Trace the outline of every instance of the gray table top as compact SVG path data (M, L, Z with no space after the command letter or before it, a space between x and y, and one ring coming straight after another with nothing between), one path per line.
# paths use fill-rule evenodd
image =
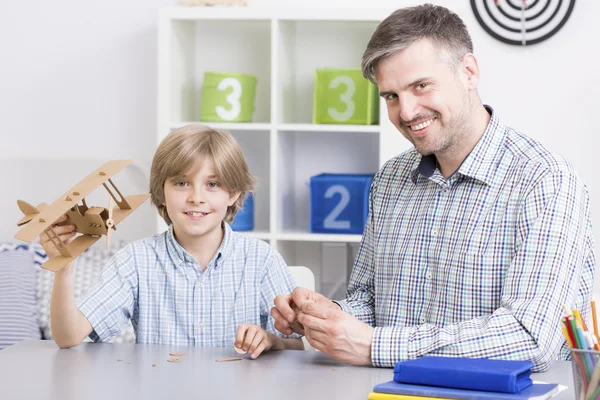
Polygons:
M233 349L150 345L84 343L71 349L59 349L53 341L25 341L0 351L0 400L23 399L91 400L144 399L245 399L297 399L301 400L324 399L365 400L376 384L392 380L393 369L349 366L338 362L319 352L309 351L279 351L264 354L255 361L244 356L243 361L215 362L220 358L237 356ZM560 393L555 399L573 399L571 367L569 362L557 362L548 373L533 375L533 380L569 385L569 390ZM167 361L175 351L185 352L180 363L171 363Z

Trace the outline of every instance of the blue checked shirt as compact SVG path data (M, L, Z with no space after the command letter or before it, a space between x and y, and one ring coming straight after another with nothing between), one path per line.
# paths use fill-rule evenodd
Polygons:
M388 161L375 177L371 190L370 213L348 289L347 298L339 304L347 312L375 328L372 340L372 362L374 366L391 367L396 362L427 355L532 360L536 371L546 370L556 358L568 358L568 348L559 326L564 304L579 309L588 321L595 266L594 246L586 187L571 165L561 157L551 153L535 141L501 124L492 110L488 109L492 116L488 127L477 145L454 174L445 180L436 166L435 156L422 156L412 149Z
M138 343L230 347L234 343L237 326L246 323L257 324L268 331L281 336L275 329L270 310L277 295L290 293L296 285L282 257L266 243L235 232L225 222L224 239L214 258L203 272L195 259L180 246L173 236L172 226L165 232L130 244L118 252L109 262L99 277L87 292L79 307L94 329L90 336L93 341L105 342L118 333L130 318L135 329Z

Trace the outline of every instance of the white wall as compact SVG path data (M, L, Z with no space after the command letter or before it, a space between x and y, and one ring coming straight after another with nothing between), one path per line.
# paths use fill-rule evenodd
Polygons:
M84 158L105 159L131 157L148 166L156 144L156 23L158 7L174 5L174 0L105 0L99 5L66 0L3 3L0 7L0 136L0 159L21 158ZM544 43L523 48L502 44L486 34L476 21L467 0L434 1L451 8L464 19L471 32L482 71L481 95L484 102L492 104L505 123L541 141L573 162L587 183L591 194L596 235L600 239L600 180L593 178L598 129L592 122L597 108L600 79L595 61L600 35L600 2L578 0L570 20L559 33ZM251 6L322 7L372 7L374 2L362 0L250 0ZM148 207L139 218L149 231L153 228L153 211ZM421 2L378 0L377 7L397 7ZM2 195L17 199L18 187L4 187ZM14 224L0 211L1 224ZM2 176L19 172L3 169Z

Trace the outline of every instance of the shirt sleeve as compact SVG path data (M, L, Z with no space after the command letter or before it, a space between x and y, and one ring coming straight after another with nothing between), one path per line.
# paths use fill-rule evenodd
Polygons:
M112 336L117 335L133 315L134 305L137 304L138 280L137 271L135 267L135 257L129 246L127 246L110 259L104 269L90 287L79 303L78 307L91 324L93 329L89 336L94 342L108 342Z
M270 314L270 310L274 305L274 298L283 294L288 294L292 292L297 285L281 255L275 250L271 248L265 267L266 272L261 283L261 322L262 328L274 334L279 337L286 338L298 338L302 336L295 334L288 336L284 335L277 330L274 325L275 321Z
M577 293L591 293L595 264L589 212L589 199L585 187L579 177L572 172L554 171L542 176L525 197L515 226L516 244L514 256L505 271L504 282L498 308L491 314L441 327L428 324L406 327L375 327L371 352L373 364L377 366L393 366L395 362L427 355L516 359L531 360L534 364L534 371L545 371L557 357L565 343L559 324L563 305L574 305L587 312L590 298L583 298ZM590 287L581 289L580 282Z
M373 327L375 323L374 300L374 261L375 257L374 250L375 231L374 233L375 220L374 208L375 196L379 174L374 177L370 190L369 211L364 231L359 249L349 282L345 300L335 301L345 312L366 323Z

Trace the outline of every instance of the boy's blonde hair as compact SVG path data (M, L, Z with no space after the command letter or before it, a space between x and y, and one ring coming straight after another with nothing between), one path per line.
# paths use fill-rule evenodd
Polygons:
M243 205L246 195L254 190L255 178L250 174L248 166L239 144L230 133L197 124L182 127L173 131L162 140L153 157L150 180L150 190L152 203L157 207L159 213L167 224L171 224L165 205L164 185L167 179L185 174L204 157L210 157L214 164L217 178L223 187L231 194L240 192L240 196L233 205L228 207L224 221L231 222L238 211Z

